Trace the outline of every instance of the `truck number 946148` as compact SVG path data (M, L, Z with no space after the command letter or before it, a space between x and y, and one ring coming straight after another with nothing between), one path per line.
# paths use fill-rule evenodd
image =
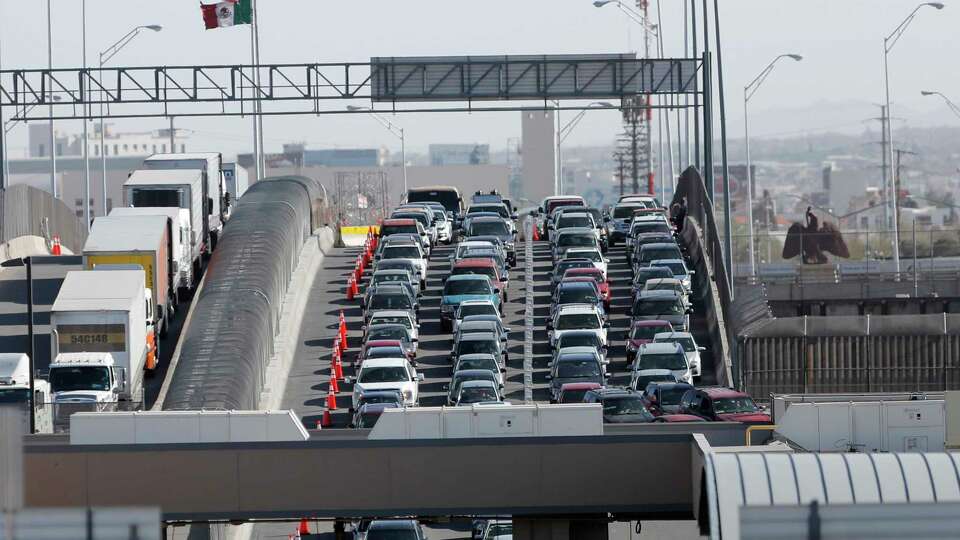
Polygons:
M95 344L108 343L108 334L96 334L76 335L77 334L70 336L70 340L71 344L79 345L86 344Z

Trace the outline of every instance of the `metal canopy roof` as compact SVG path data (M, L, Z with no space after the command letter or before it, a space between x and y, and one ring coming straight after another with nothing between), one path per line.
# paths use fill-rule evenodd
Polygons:
M712 453L708 459L707 474L711 538L740 538L740 508L746 506L804 506L815 500L821 505L879 504L894 503L935 503L960 501L960 454L942 453L904 453L877 454L843 453L818 454L814 453Z

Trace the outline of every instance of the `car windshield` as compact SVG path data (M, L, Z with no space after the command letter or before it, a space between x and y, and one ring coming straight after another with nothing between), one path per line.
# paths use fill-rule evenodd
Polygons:
M367 351L366 356L367 359L380 358L402 358L404 354L401 348L395 347L373 347Z
M382 410L379 410L375 412L366 412L361 414L356 424L356 428L373 428L382 413Z
M401 366L385 366L381 367L362 367L357 381L362 384L395 382L404 382L408 380L408 375L405 368Z
M670 382L678 382L675 376L671 374L665 374L661 375L644 375L638 376L637 381L637 388L645 388L648 383L653 382L661 381Z
M480 339L482 340L468 340L460 341L457 345L457 352L459 356L470 354L495 354L498 352L497 343L495 340Z
M595 293L591 288L583 287L578 287L574 288L564 288L559 291L556 304L583 303L596 303L597 299Z
M497 308L491 304L474 304L472 305L461 305L459 312L461 318L473 315L497 314Z
M407 225L385 225L380 228L381 236L385 237L394 234L419 234L416 224L411 224Z
M672 353L666 354L655 354L645 353L638 356L637 366L637 370L652 369L659 369L680 370L687 369L686 359L684 355Z
M50 384L53 392L61 392L81 390L106 391L110 389L110 376L108 367L92 366L80 366L76 367L58 367L50 370Z
M679 405L683 396L690 387L688 386L673 386L671 387L662 387L660 392L659 403L666 406Z
M581 346L592 347L598 348L601 344L599 338L595 333L574 334L568 334L564 334L559 338L557 348L560 349L567 347L577 347Z
M713 403L715 412L720 414L743 413L750 413L757 412L759 409L750 397L737 397L735 398L725 398L715 399Z
M653 248L643 247L641 254L641 262L649 262L654 260L663 259L679 258L680 254L679 249L674 246L669 247ZM658 262L658 266L666 266L663 264Z
M487 537L504 536L512 536L512 523L496 523L491 525L487 532Z
M418 540L418 536L416 532L413 528L383 528L371 527L366 534L366 540Z
M457 365L457 370L478 369L483 369L491 371L500 370L495 360L491 357L480 357L478 358L469 358L461 359Z
M570 389L568 390L563 390L561 394L559 402L563 404L572 403L578 403L582 402L587 389Z
M642 316L659 315L680 315L684 313L684 309L680 302L672 299L648 299L640 299L634 306L634 314Z
M660 266L652 267L639 269L636 280L637 280L637 284L641 286L651 279L662 278L672 278L674 273L668 268Z
M557 228L560 229L570 227L585 227L594 228L594 222L590 216L570 216L562 215L557 222Z
M487 276L493 280L496 278L496 271L494 267L474 266L460 266L462 267L457 267L452 270L451 275L469 275L474 274Z
M565 207L576 206L580 207L584 205L583 201L579 200L556 200L549 203L548 204L547 212L549 213L558 208Z
M450 280L445 284L443 294L446 295L484 295L491 294L489 282L487 280L473 279L468 279L464 280Z
M406 294L374 294L370 301L368 309L372 311L381 310L406 309L412 309L413 305L411 299Z
M391 327L389 328L371 328L368 332L367 339L374 340L380 340L395 339L399 340L407 338L407 330L401 327Z
M476 387L467 387L462 389L460 396L459 403L462 404L476 403L486 401L495 401L499 399L496 391L494 388L487 386L478 386Z
M641 415L647 417L652 420L652 416L647 410L641 398L636 395L626 395L628 396L606 397L602 403L604 416L630 415Z
M591 251L580 251L573 253L569 254L569 256L579 258L587 259L594 262L601 262L603 259L601 254L597 251Z
M591 234L565 234L560 236L556 244L561 247L576 246L592 246L596 245L596 237Z
M597 315L593 313L576 313L572 314L560 315L557 325L557 329L561 330L568 329L600 329L600 321Z
M593 268L594 266L592 262L588 260L582 260L578 261L562 261L556 265L556 271L558 275L562 276L565 271L574 268Z
M371 318L371 325L378 324L400 324L409 329L413 327L410 318L406 316L375 316Z
M634 210L640 208L645 208L645 205L641 204L632 204L630 205L618 206L614 208L612 218L617 219L631 218L634 214Z
M400 403L400 397L396 394L381 393L379 394L373 394L360 396L359 405L366 404L389 403Z
M658 266L662 266L668 268L672 272L673 276L685 276L687 272L684 264L680 262L657 262Z
M657 340L659 342L668 342L679 343L682 347L685 352L692 352L696 351L696 347L695 343L692 338L688 337L673 337Z
M595 359L569 360L565 360L561 359L557 367L557 376L561 378L586 377L599 377L600 373L599 365Z
M630 335L630 339L643 339L652 340L656 334L664 331L668 328L664 326L634 326L631 331Z
M647 222L635 223L632 228L634 235L657 233L670 233L670 226L665 222L658 220L656 221L651 221Z
M502 259L499 252L494 249L480 248L472 248L464 251L462 258L485 258L493 260L498 266L502 266Z
M419 250L416 246L390 246L384 248L382 255L382 259L408 258L420 258L421 254Z
M499 236L511 234L510 229L506 223L502 221L481 221L479 222L472 222L470 226L469 236L490 235L497 235Z

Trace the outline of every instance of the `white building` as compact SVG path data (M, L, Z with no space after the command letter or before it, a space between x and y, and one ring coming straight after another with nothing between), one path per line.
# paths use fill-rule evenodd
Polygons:
M105 124L104 152L107 157L146 156L157 153L176 152L187 152L186 136L182 135L175 136L172 150L168 129L164 129L145 132L112 132L110 125ZM29 139L28 154L29 158L44 158L49 156L50 124L30 123L28 135ZM82 135L66 135L57 131L56 136L57 156L82 156ZM88 154L92 157L101 157L100 123L92 122L88 131Z

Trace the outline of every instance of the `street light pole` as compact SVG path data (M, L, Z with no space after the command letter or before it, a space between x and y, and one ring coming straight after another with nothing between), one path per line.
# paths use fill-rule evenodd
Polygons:
M592 102L584 109L577 114L567 123L561 127L559 123L559 114L557 117L556 148L557 168L558 181L555 189L557 195L562 194L562 188L563 184L562 171L563 173L561 154L562 144L591 108L606 108L604 109L616 108L611 102ZM556 111L559 113L559 107Z
M885 166L883 168L884 190L888 197L885 205L889 212L894 214L893 221L893 252L895 271L898 279L901 270L899 248L899 227L895 216L896 208L896 203L894 199L898 196L893 185L890 168L893 164L893 146L891 120L892 121L889 78L888 57L890 52L906 30L915 17L918 11L924 7L932 7L938 10L942 10L945 4L938 2L925 2L917 6L884 40L884 78L886 122L885 127L887 131L886 142L887 147L883 149Z
M51 101L49 107L49 112L50 120L49 124L50 132L49 136L50 152L50 162L51 166L50 173L51 193L54 198L57 198L56 171L56 145L54 129L55 129L55 124L53 119L54 113L53 99L51 94ZM48 52L48 69L52 70L52 21L51 0L47 0L47 30Z
M353 112L365 111L391 133L400 140L401 146L402 174L404 194L408 191L407 166L407 161L405 155L405 133L404 129L394 124L384 117L368 107L352 106L347 106L347 110Z
M98 76L102 78L102 71L105 64L136 37L140 31L145 29L157 32L162 31L162 26L158 25L143 25L134 28L110 46L99 53L99 69ZM103 215L106 216L108 211L107 204L107 161L106 163L107 149L105 143L104 102L101 98L99 109L100 131L99 135L100 152L102 172L102 203Z
M84 103L83 108L84 115L83 122L81 149L83 160L84 208L85 222L88 233L91 226L91 209L90 200L91 196L90 175L90 166L88 146L88 124L87 115L88 105ZM81 19L82 41L82 64L84 69L87 69L86 10L86 0L81 0Z
M933 95L941 97L946 103L949 109L960 119L960 108L952 101L946 96L940 92L936 91L921 91L921 95L926 96L931 96Z
M744 86L744 121L746 166L747 200L748 252L748 259L751 276L756 276L755 245L755 236L753 216L753 180L750 144L748 113L748 105L749 101L773 70L777 62L784 58L789 58L795 61L802 61L802 56L795 54L781 54L773 59L749 84Z

